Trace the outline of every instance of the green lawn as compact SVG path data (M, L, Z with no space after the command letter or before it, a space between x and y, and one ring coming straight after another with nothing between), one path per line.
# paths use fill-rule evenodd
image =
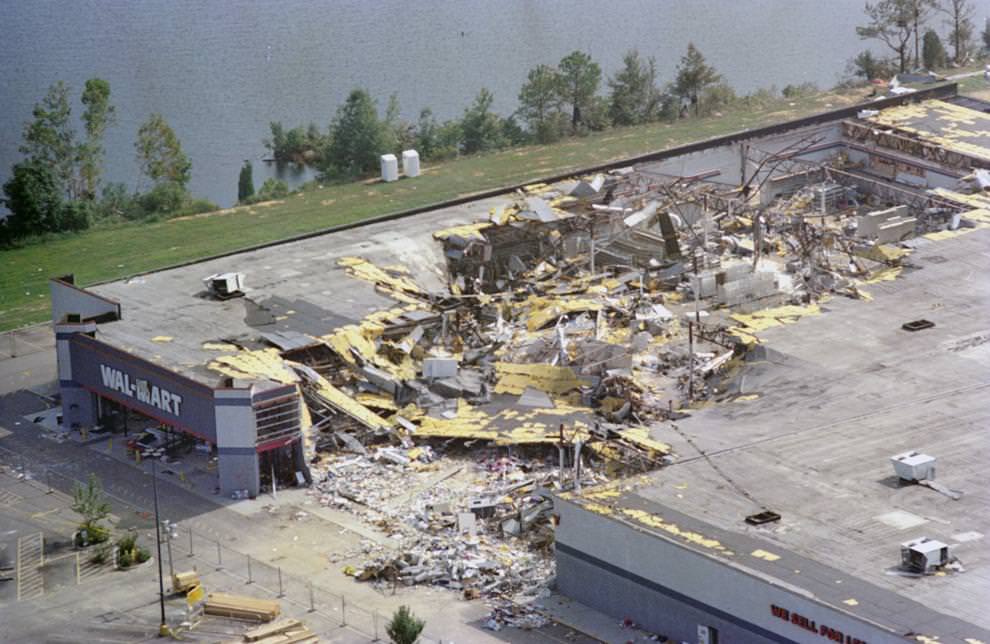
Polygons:
M775 123L856 102L866 95L864 89L842 94L826 94L789 101L783 99L764 110L736 109L719 116L676 123L616 129L547 146L528 146L436 164L424 164L428 171L419 178L391 183L351 183L291 196L279 205L245 207L211 214L147 224L128 224L96 229L79 234L0 253L0 330L7 330L49 319L48 278L74 272L77 284L84 285L140 273L329 227L518 183L746 129Z

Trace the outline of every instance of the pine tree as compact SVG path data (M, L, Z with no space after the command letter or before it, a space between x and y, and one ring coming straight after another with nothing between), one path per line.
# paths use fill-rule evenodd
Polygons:
M623 68L608 81L610 90L609 105L609 116L614 124L620 126L640 124L655 119L660 110L661 96L656 86L656 70L655 61L652 57L644 61L636 50L631 50L623 56Z
M947 65L947 54L941 41L937 33L933 30L929 30L924 34L922 54L925 69L932 71L943 68Z
M71 110L69 102L69 88L62 80L51 85L43 100L35 105L32 113L34 120L25 125L24 142L19 150L31 159L46 164L52 168L60 191L70 198L74 198L78 192L75 177L77 150L75 132L71 124Z
M107 128L115 123L115 108L110 102L110 85L106 80L95 78L86 81L81 100L85 108L82 117L85 128L86 139L79 148L80 172L83 194L89 199L95 199L99 183L104 155L103 140Z
M470 107L465 110L464 116L461 121L461 145L465 154L494 150L505 146L506 142L502 118L491 111L491 106L494 100L493 94L486 88L482 88Z
M584 121L584 115L591 111L594 97L598 91L601 80L601 70L599 65L593 61L589 55L580 51L574 51L560 61L558 67L560 80L559 85L562 102L571 106L571 128L574 132Z
M674 85L674 93L683 99L687 99L697 115L700 110L699 97L704 90L718 83L722 79L713 67L709 66L701 52L695 47L693 43L689 43L688 48L678 67Z
M331 142L328 148L327 169L343 175L357 175L374 171L379 165L379 157L387 151L387 138L383 122L379 119L375 103L366 90L354 89L344 104L339 107L331 127Z
M560 111L561 77L556 69L547 65L540 65L530 71L526 82L520 90L518 99L520 104L519 113L525 121L531 134L541 143L548 143L557 140L560 135L559 119Z
M246 159L240 171L238 183L238 202L243 203L254 195L253 170L251 162Z
M415 644L421 633L425 625L424 621L416 618L407 606L402 605L394 614L387 626L386 631L393 644Z

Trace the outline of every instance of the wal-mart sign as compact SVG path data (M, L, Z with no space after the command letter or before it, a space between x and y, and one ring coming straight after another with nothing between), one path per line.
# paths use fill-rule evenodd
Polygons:
M151 385L147 380L136 378L132 379L127 373L115 368L101 364L100 369L103 387L113 390L175 416L180 416L183 397L171 392L155 385Z

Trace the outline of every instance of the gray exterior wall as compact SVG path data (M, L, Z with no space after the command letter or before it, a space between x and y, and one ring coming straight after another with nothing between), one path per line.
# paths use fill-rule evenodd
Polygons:
M59 279L50 279L49 284L52 303L52 319L56 324L65 320L66 314L78 314L85 320L112 313L119 319L121 312L119 303L78 288Z
M870 644L904 642L903 638L885 629L810 599L801 591L754 571L736 567L630 525L586 510L572 503L557 499L554 504L561 519L556 531L558 588L563 593L619 619L630 618L651 630L678 641L698 642L698 626L713 626L719 630L719 642L785 642L818 643L828 640L817 631L813 633L773 614L771 606L778 606Z
M250 389L221 389L214 391L214 408L217 433L218 468L220 489L223 494L229 494L238 490L246 490L251 497L256 496L259 491L259 468L256 447L257 438L254 414Z
M71 381L76 385L125 405L143 414L215 444L217 440L217 429L212 389L168 370L87 336L77 333L68 338L70 358ZM142 401L133 389L125 392L106 383L107 374L117 372L128 377L126 382L132 387L140 380L162 392L167 392L170 398L179 397L179 404L157 405Z
M145 415L209 442L217 446L219 483L221 492L226 494L245 489L252 497L259 492L258 455L256 451L257 438L251 389L213 389L101 342L87 335L96 331L96 323L56 325L56 348L64 424L68 427L92 427L98 420L93 394L116 401ZM132 388L140 381L172 400L170 406L142 401ZM111 374L126 377L127 393L106 378Z

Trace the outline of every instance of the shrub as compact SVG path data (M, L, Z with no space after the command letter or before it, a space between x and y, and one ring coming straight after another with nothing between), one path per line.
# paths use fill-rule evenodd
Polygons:
M133 557L132 550L119 549L118 551L117 564L121 569L125 569L129 567L133 564Z
M135 535L131 534L127 534L119 539L117 544L119 548L123 551L132 551L136 544L136 539Z
M104 544L94 549L89 561L94 564L101 565L105 563L109 560L110 550L109 544Z
M110 529L95 523L90 522L82 525L82 529L86 530L88 543L93 544L103 543L109 540L110 536Z
M138 199L144 215L163 214L174 213L181 208L187 197L187 193L184 187L176 183L167 182L156 185L148 192L142 195Z
M414 616L407 606L403 605L394 613L391 620L385 630L394 644L414 644L417 640L425 625L424 621L419 619Z
M171 216L186 216L210 212L218 210L219 206L213 202L207 199L197 198L192 198L187 201L176 211L168 215Z
M285 198L289 193L289 188L287 182L271 177L264 181L256 196L259 201L265 201Z

